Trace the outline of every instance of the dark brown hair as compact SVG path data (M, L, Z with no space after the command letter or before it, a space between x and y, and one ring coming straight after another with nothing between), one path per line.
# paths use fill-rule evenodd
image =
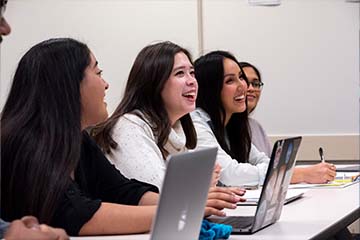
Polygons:
M174 58L177 53L182 52L188 57L191 63L191 54L185 49L171 42L167 41L147 46L141 50L135 60L130 72L126 86L123 99L117 107L114 113L110 116L108 120L92 129L92 135L105 153L110 153L111 149L115 149L118 145L112 138L112 131L119 118L123 115L138 109L144 116L137 114L143 120L148 121L153 132L158 141L157 145L161 151L164 158L168 155L164 147L170 133L171 127L170 121L161 96L162 91L166 82L170 76L174 63ZM186 138L186 148L193 149L196 145L196 132L189 114L187 114L180 118L180 119Z
M33 215L39 218L39 222L50 223L59 200L63 195L70 181L70 175L76 167L80 158L81 136L81 107L80 84L84 77L86 67L90 64L90 51L86 45L73 39L63 38L58 38L41 42L30 49L21 59L15 73L10 91L1 115L1 209L2 217L9 221L27 215Z

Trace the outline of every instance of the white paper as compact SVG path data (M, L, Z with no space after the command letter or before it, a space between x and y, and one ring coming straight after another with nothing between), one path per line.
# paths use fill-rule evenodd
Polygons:
M237 205L242 205L242 204L246 205L248 204L252 204L256 205L258 202L260 197L261 191L261 189L256 189L258 190L247 190L244 196L243 196L246 200L246 202L237 203L239 204ZM288 200L305 193L308 190L302 189L288 189L285 200Z

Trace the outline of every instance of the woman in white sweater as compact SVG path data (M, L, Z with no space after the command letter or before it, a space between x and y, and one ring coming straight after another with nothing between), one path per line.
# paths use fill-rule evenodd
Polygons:
M162 42L145 47L137 56L130 72L125 90L124 97L113 114L106 122L95 128L93 132L96 139L110 161L128 178L133 178L156 185L161 189L166 167L166 160L168 155L185 151L195 148L197 139L195 130L189 113L195 109L195 104L198 88L190 55L188 51L171 42ZM223 215L222 208L235 208L237 201L241 200L242 190L238 189L230 189L212 187L209 192L209 198L207 204L208 213L212 214Z

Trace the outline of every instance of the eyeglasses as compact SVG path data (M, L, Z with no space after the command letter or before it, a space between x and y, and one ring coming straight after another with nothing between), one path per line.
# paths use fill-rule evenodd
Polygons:
M264 83L259 81L252 81L254 82L249 82L249 86L251 85L254 89L259 90L261 90L263 87Z
M0 0L0 7L1 5L0 10L0 17L3 17L6 9L6 5L8 0Z

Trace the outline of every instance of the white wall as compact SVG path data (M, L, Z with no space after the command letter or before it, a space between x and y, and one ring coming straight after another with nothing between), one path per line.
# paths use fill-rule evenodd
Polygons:
M349 3L344 0L283 0L280 7L258 7L248 6L247 1L231 0L204 0L204 47L205 51L218 48L231 50L240 61L244 60L255 64L260 69L265 85L259 107L256 111L255 116L264 126L271 135L321 134L348 134L359 133L359 3Z
M255 117L262 122L270 135L357 135L359 130L359 3L351 3L344 0L283 0L280 7L250 7L245 0L203 0L203 41L204 51L222 49L231 51L241 60L249 61L258 66L262 73L265 85L260 106L256 109ZM10 0L5 14L13 29L12 34L4 39L1 49L1 90L0 109L3 106L13 73L20 58L30 46L40 41L51 37L66 36L74 37L87 43L98 58L100 65L104 70L104 76L111 85L106 98L111 113L121 98L125 81L135 56L146 45L157 40L171 40L189 49L196 58L203 49L198 48L198 37L197 0Z
M123 93L124 85L133 62L139 51L148 44L157 41L171 40L190 50L194 55L198 55L197 48L197 16L196 1L168 0L56 0L10 0L5 15L13 30L10 36L4 38L1 51L1 103L0 108L2 108L6 98L13 73L20 58L33 44L52 37L72 37L87 43L97 58L101 67L104 71L104 78L110 85L106 98L109 108L109 112L113 111L120 100Z

